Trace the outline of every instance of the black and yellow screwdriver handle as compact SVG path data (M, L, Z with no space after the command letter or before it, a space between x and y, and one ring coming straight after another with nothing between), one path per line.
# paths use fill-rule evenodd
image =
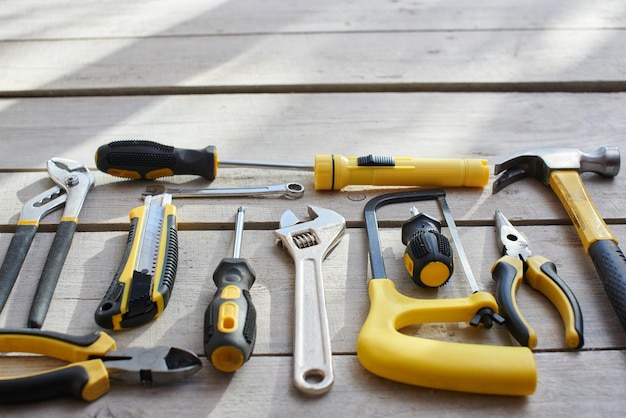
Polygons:
M201 176L208 179L214 179L217 173L218 162L216 148L212 146L197 150L179 148L145 140L122 140L109 143L99 147L95 156L96 165L99 170L115 176L134 179L144 179L151 180L160 177L185 174Z
M565 339L568 347L574 349L582 347L584 343L583 336L583 322L582 313L576 297L564 281L558 276L555 264L544 257L538 256L532 256L527 259L526 273L521 259L505 255L492 266L492 276L496 283L496 297L499 307L500 313L506 320L505 324L511 333L521 345L533 348L537 345L537 337L534 331L520 312L515 295L524 278L532 288L545 295L557 309L563 321L565 328Z
M225 372L233 372L241 367L251 356L254 346L256 335L256 311L251 299L249 291L255 280L255 274L244 258L225 258L220 263L214 273L213 277L217 290L205 313L204 332L204 346L206 355L216 369Z
M0 377L0 403L19 403L45 400L58 397L71 396L88 401L95 400L109 391L109 375L101 359L92 359L103 355L116 348L115 341L107 334L99 332L82 336L74 336L35 329L1 329L0 334L0 352L15 352L39 354L66 361L70 364L43 372L25 375Z
M120 265L109 288L95 312L95 320L98 325L104 328L118 330L144 324L159 316L167 306L174 286L178 260L178 245L176 207L168 203L162 206L156 216L151 214L150 206L146 205L134 208L130 213L130 225L126 248ZM155 225L160 223L159 236L150 236L150 232ZM140 262L145 256L148 266L154 262L154 271L149 273L145 269L146 262ZM157 250L148 244L158 242Z

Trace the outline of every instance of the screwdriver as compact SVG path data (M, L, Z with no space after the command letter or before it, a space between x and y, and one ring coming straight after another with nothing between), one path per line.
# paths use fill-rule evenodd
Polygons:
M416 284L422 287L433 288L446 284L453 272L453 264L452 249L449 241L441 232L441 223L434 218L424 213L420 213L416 208L412 206L411 211L414 216L402 223L402 241L406 246L404 258L405 267Z
M134 179L152 180L160 177L185 174L196 175L212 180L216 177L218 166L258 167L314 171L315 190L339 190L350 185L406 186L471 187L484 187L489 181L489 166L485 159L426 158L392 157L370 155L359 157L347 157L336 154L317 154L313 165L289 163L257 162L237 160L218 160L216 146L210 146L197 150L178 148L144 140L122 140L99 146L95 156L96 165L99 170L115 176Z
M256 335L256 311L251 299L249 291L254 282L256 277L254 272L244 258L240 258L240 252L244 223L244 207L239 207L237 213L233 258L224 258L217 267L212 277L217 287L216 292L205 313L204 326L204 349L207 357L216 369L225 372L233 372L240 368L250 357L254 347Z

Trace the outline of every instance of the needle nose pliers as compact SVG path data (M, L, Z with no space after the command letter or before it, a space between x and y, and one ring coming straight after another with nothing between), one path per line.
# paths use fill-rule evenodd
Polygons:
M110 387L109 378L132 382L163 384L175 382L187 378L202 369L201 361L196 354L188 350L174 347L132 348L116 350L116 343L108 334L99 331L92 334L77 336L35 329L0 329L0 352L33 353L55 358L69 362L69 364L34 374L4 377L0 377L0 403L17 403L43 400L60 397L71 396L91 402L107 393Z
M528 243L521 233L508 221L501 212L496 211L495 216L498 242L502 245L503 256L491 267L492 277L496 282L496 300L499 306L500 313L505 319L505 324L510 332L521 345L533 348L537 345L537 338L534 331L523 317L518 307L515 295L524 278L532 287L546 296L557 309L565 325L565 338L567 346L573 349L577 349L583 347L583 320L581 310L575 295L563 280L558 276L555 264L544 257L535 255L530 251Z
M28 328L41 328L49 307L55 287L71 245L72 239L78 223L78 216L88 193L94 185L95 177L84 164L73 160L55 157L47 161L47 172L56 185L26 202L20 215L14 236L11 241L4 261L0 269L0 313L3 308L17 278L42 218L65 204L65 208L47 257L33 301L28 321Z

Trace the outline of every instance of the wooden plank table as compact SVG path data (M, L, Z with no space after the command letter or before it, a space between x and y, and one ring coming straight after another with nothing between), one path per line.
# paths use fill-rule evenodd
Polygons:
M118 139L148 139L188 149L217 145L221 159L262 160L312 164L315 154L332 153L353 156L369 154L441 158L482 158L492 166L516 150L545 146L566 146L588 151L604 145L624 148L626 83L624 50L626 14L623 1L585 2L448 1L444 2L378 1L182 1L38 2L6 0L0 9L0 255L6 253L24 202L52 185L45 171L45 161L54 156L82 161L95 171L96 186L87 199L43 329L82 335L99 330L92 316L111 281L126 244L129 210L141 204L140 194L149 182L125 181L97 171L93 157L98 146ZM399 189L354 186L338 192L315 191L312 172L223 167L213 182L191 176L169 177L159 182L187 187L239 187L298 181L307 188L303 199L177 199L180 248L176 285L168 307L156 321L124 332L110 332L120 347L168 345L187 347L202 356L203 370L179 385L146 387L113 382L110 393L91 403L69 399L0 407L0 416L324 416L622 416L626 405L626 336L568 217L555 195L536 180L521 180L495 195L491 193L492 174L486 188L450 188L445 191L480 289L495 292L489 269L501 253L495 241L494 210L500 210L524 232L535 252L553 260L579 300L585 320L585 347L577 352L566 348L559 316L547 300L523 285L517 295L524 314L536 330L540 341L534 352L538 376L537 392L527 397L477 395L405 385L380 378L363 369L356 356L356 339L370 307L366 286L370 273L363 207L372 197ZM273 244L281 213L289 208L304 219L307 205L326 207L345 216L348 227L345 236L323 264L336 381L328 394L312 398L300 394L292 385L294 267L292 259ZM258 333L253 358L234 374L217 373L203 354L203 314L216 289L211 274L221 259L231 253L236 208L242 205L247 209L242 252L258 274L251 293L258 312ZM380 209L381 239L387 274L401 292L415 298L465 297L469 290L459 266L449 285L435 291L416 288L404 270L399 225L410 216L407 204ZM60 218L60 210L45 217L0 320L1 328L24 327L39 275ZM618 240L626 240L626 182L622 174L610 179L584 174L589 194ZM415 331L421 336L449 341L517 346L505 329L476 330L462 323L424 325ZM43 369L59 363L34 356L5 355L1 359L3 376ZM440 217L436 202L422 202L419 210Z

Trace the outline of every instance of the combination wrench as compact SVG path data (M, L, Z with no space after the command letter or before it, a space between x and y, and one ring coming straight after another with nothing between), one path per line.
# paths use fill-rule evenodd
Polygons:
M318 395L327 393L334 381L329 327L325 303L322 272L322 262L328 254L339 242L345 231L346 225L345 219L335 211L313 206L307 206L311 221L301 223L289 209L281 216L280 229L274 231L277 238L276 244L288 252L295 262L295 328L294 351L294 386L305 394Z
M284 196L289 199L298 199L303 196L305 190L303 185L295 182L290 183L266 186L237 188L193 189L179 189L167 188L162 185L155 185L146 187L146 191L141 195L156 195L164 193L170 194L173 197L240 197L274 195Z

